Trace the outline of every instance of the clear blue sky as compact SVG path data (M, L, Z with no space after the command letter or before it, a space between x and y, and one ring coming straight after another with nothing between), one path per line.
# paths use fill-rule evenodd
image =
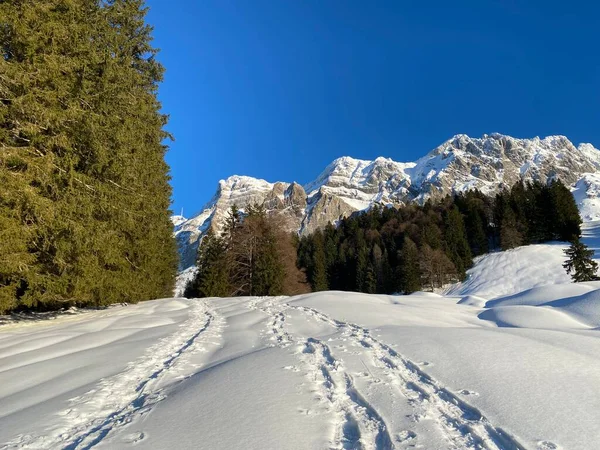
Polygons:
M171 115L168 129L176 138L167 157L172 169L175 212L184 207L187 217L198 210L214 194L218 180L237 173L271 180L309 182L334 158L345 155L366 159L384 156L403 162L416 159L458 132L476 136L496 131L522 138L562 133L576 143L589 142L600 148L600 7L597 2L512 0L454 2L317 0L148 0L148 20L155 28L155 45L161 49L159 58L168 71L159 92L165 113Z

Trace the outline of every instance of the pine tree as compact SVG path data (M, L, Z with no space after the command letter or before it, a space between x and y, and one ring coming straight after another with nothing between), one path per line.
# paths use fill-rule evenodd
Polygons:
M446 253L455 266L459 275L460 279L464 279L466 270L472 263L472 256L467 237L463 218L457 207L454 204L449 210L445 212L444 219L444 229Z
M254 267L253 271L251 295L257 296L278 295L283 294L283 284L285 276L284 267L280 258L276 237L273 229L264 215L255 218L250 214L247 220L252 221L257 220L256 226L259 230L259 238L255 248Z
M223 297L228 295L230 290L229 283L229 275L226 254L227 249L225 241L216 235L210 230L202 239L198 252L196 264L198 270L195 277L186 288L184 296L188 298L203 297Z
M421 289L421 274L419 266L419 252L417 246L410 238L406 237L399 253L399 264L398 268L399 290L407 294L417 291Z
M12 236L20 235L11 245L1 247L0 261L8 261L0 270L0 295L9 309L18 306L48 308L69 304L100 305L121 301L132 302L171 294L177 262L176 248L169 219L170 189L163 141L168 135L162 130L167 118L161 114L156 96L163 69L154 59L156 52L151 46L151 29L144 23L145 11L142 0L114 0L102 2L91 0L29 0L24 2L0 2L0 42L3 57L0 61L0 145L0 178L3 191L0 197L0 219Z
M328 290L328 283L326 265L326 259L323 235L321 231L317 230L313 235L313 248L311 264L312 262L311 284L315 292Z
M567 274L571 275L573 282L579 282L598 280L597 274L598 264L593 260L594 250L591 250L577 238L572 241L572 242L570 247L563 252L569 257L563 266L566 270Z
M581 234L580 224L581 220L576 202L572 194L569 190L561 181L557 180L552 182L549 187L552 208L548 213L552 219L552 230L553 238L558 240L569 241L575 238Z

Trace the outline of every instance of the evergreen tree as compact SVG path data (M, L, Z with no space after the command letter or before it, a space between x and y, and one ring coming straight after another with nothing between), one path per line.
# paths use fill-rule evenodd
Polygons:
M580 225L581 221L578 208L574 198L570 191L561 181L557 180L552 182L549 188L552 207L548 214L551 218L553 237L555 239L566 241L570 241L579 236L581 233Z
M279 254L275 233L273 229L270 225L265 215L261 215L255 218L251 213L247 219L250 222L256 220L259 236L255 249L254 264L252 275L252 284L251 295L257 296L278 295L283 294L283 284L285 276L285 270Z
M188 298L201 297L220 297L227 296L230 290L229 283L229 276L226 255L226 246L224 240L216 235L211 229L203 238L199 248L196 262L198 271L195 277L186 287L184 296Z
M454 205L445 212L444 219L444 231L446 252L456 268L459 275L460 279L464 279L466 269L472 265L472 256L467 237L463 218L457 207Z
M323 235L321 231L317 230L313 235L313 243L312 262L311 283L315 292L328 290L328 284L326 266L326 258Z
M162 129L166 122L156 97L163 70L154 57L156 52L151 46L151 28L145 24L145 9L141 0L113 0L102 2L90 0L30 0L23 2L0 2L0 43L3 57L0 61L0 145L0 180L4 183L0 199L0 221L11 236L20 235L12 244L0 247L0 261L7 261L0 270L0 309L19 307L53 308L67 304L100 305L121 301L133 301L171 295L177 263L176 248L169 219L170 189L163 142L167 135Z
M355 262L354 266L355 282L355 290L359 292L367 292L367 282L369 255L369 250L364 235L364 231L361 229L357 229L355 237Z
M591 250L578 239L574 239L569 248L563 251L569 257L563 266L566 270L567 274L571 275L573 282L579 282L598 280L597 274L598 264L593 260L594 250Z
M421 274L419 266L419 252L417 246L409 237L405 238L399 254L398 279L399 277L399 290L407 294L417 291L421 289Z

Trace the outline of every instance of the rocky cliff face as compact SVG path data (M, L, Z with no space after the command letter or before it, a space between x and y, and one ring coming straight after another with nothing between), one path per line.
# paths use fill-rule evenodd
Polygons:
M309 233L329 223L333 223L355 212L367 209L374 204L397 206L413 201L422 203L429 199L437 199L449 194L476 188L490 195L520 180L545 182L557 178L570 185L577 183L578 198L589 208L590 202L587 195L594 197L599 191L593 182L600 178L586 175L600 169L600 152L589 144L574 145L564 136L553 136L544 138L518 139L499 134L490 134L476 139L462 134L455 136L415 162L401 163L385 158L368 161L345 157L336 159L312 182L303 187L296 183L274 183L243 176L234 176L219 182L217 193L198 216L188 219L174 215L173 221L180 248L182 270L193 265L199 240L210 227L220 231L230 207L235 204L242 210L252 203L264 204L270 213L284 216L291 230ZM595 213L587 211L586 217L595 217Z

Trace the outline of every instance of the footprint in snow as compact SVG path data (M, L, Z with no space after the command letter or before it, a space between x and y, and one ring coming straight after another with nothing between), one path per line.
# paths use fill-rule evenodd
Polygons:
M537 445L537 449L540 450L557 450L561 448L556 444L552 442L548 441L539 441Z
M459 394L467 396L478 396L479 394L477 392L465 389L461 389L463 390L458 391Z
M145 436L144 432L136 432L125 436L122 441L123 443L132 444L139 442L145 438Z
M406 430L399 432L396 438L397 442L404 442L409 441L415 439L417 435L412 431Z

